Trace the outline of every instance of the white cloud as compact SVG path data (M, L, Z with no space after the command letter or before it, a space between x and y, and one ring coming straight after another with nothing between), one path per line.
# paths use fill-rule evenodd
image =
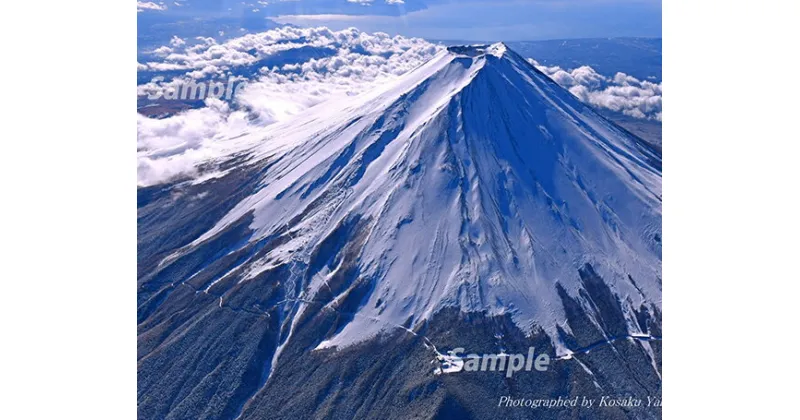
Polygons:
M246 129L248 125L246 112L232 111L225 102L214 98L206 100L206 108L193 109L166 119L154 119L137 115L138 182L140 186L152 185L172 179L178 176L190 176L196 174L197 164L224 154L230 146L224 139L225 134Z
M158 4L153 2L149 2L137 1L137 12L142 12L145 10L151 10L160 11L167 10L167 6L163 4Z
M185 45L186 44L185 40L174 35L170 41L170 45L174 47L181 47Z
M598 108L602 108L621 113L635 118L657 120L661 121L662 109L662 85L645 80L640 80L624 73L616 73L614 77L606 77L598 73L592 68L588 66L582 66L572 70L565 70L557 66L548 66L540 65L536 60L528 59L531 63L583 102L590 104Z
M153 51L154 54L162 56L167 56L173 52L173 49L169 47L165 46L161 46Z

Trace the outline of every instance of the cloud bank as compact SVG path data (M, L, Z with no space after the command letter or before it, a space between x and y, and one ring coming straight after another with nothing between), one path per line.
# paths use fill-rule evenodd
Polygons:
M565 70L557 66L543 66L533 59L528 59L532 64L582 101L597 108L610 110L635 118L662 121L662 84L638 79L624 73L618 72L612 77L603 76L587 65L570 70Z

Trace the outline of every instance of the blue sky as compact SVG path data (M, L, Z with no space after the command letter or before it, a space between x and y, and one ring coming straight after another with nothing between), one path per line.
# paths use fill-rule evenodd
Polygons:
M209 16L238 15L248 19L261 16L283 23L302 25L323 25L335 30L353 26L365 31L377 31L436 39L490 40L530 40L572 38L629 36L661 37L661 0L461 0L237 0L189 0L173 2L165 2L168 10L155 13Z

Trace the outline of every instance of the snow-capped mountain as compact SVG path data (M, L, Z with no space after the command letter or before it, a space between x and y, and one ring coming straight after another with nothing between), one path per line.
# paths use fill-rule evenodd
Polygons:
M580 370L568 369L545 381L548 396L570 383L656 392L660 384L660 344L648 340L660 338L661 280L661 156L642 141L603 118L502 44L451 47L390 85L341 101L321 104L292 119L226 141L231 154L206 164L207 175L197 180L139 190L139 284L140 415L173 418L281 418L283 408L302 404L281 392L313 393L314 406L305 408L310 417L392 418L386 407L432 417L479 416L483 411L445 384L465 379L440 378L412 363L455 345L505 349L533 340L565 363L580 363ZM598 343L613 348L620 365L595 366L577 356ZM368 403L350 403L364 380L383 384ZM319 376L316 382L298 383L297 370ZM357 362L367 358L384 367L372 369ZM337 360L339 373L323 367ZM397 401L388 396L398 392L408 397ZM631 380L631 371L646 378Z

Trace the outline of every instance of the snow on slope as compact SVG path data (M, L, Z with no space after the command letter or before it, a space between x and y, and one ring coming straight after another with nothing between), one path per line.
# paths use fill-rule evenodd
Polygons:
M344 262L313 268L308 265L313 253L334 236L339 247L357 243L355 278L370 280L370 289L350 323L321 346L341 346L361 341L392 325L416 326L446 305L493 314L508 313L526 331L537 325L554 338L557 326L568 330L555 284L559 283L570 293L576 295L580 280L578 269L588 262L629 306L637 308L644 300L660 307L661 237L661 161L634 138L599 116L502 44L487 46L451 47L389 86L341 101L321 104L292 119L234 141L247 147L248 159L269 161L257 192L243 200L212 229L161 263L165 266L248 215L252 215L250 242L278 234L288 239L264 256L242 262L246 274L238 281L252 281L259 273L288 263L293 277L285 281L293 315L320 307L297 302L313 300ZM633 316L628 313L631 332L638 332ZM347 227L358 223L364 226L360 232Z

